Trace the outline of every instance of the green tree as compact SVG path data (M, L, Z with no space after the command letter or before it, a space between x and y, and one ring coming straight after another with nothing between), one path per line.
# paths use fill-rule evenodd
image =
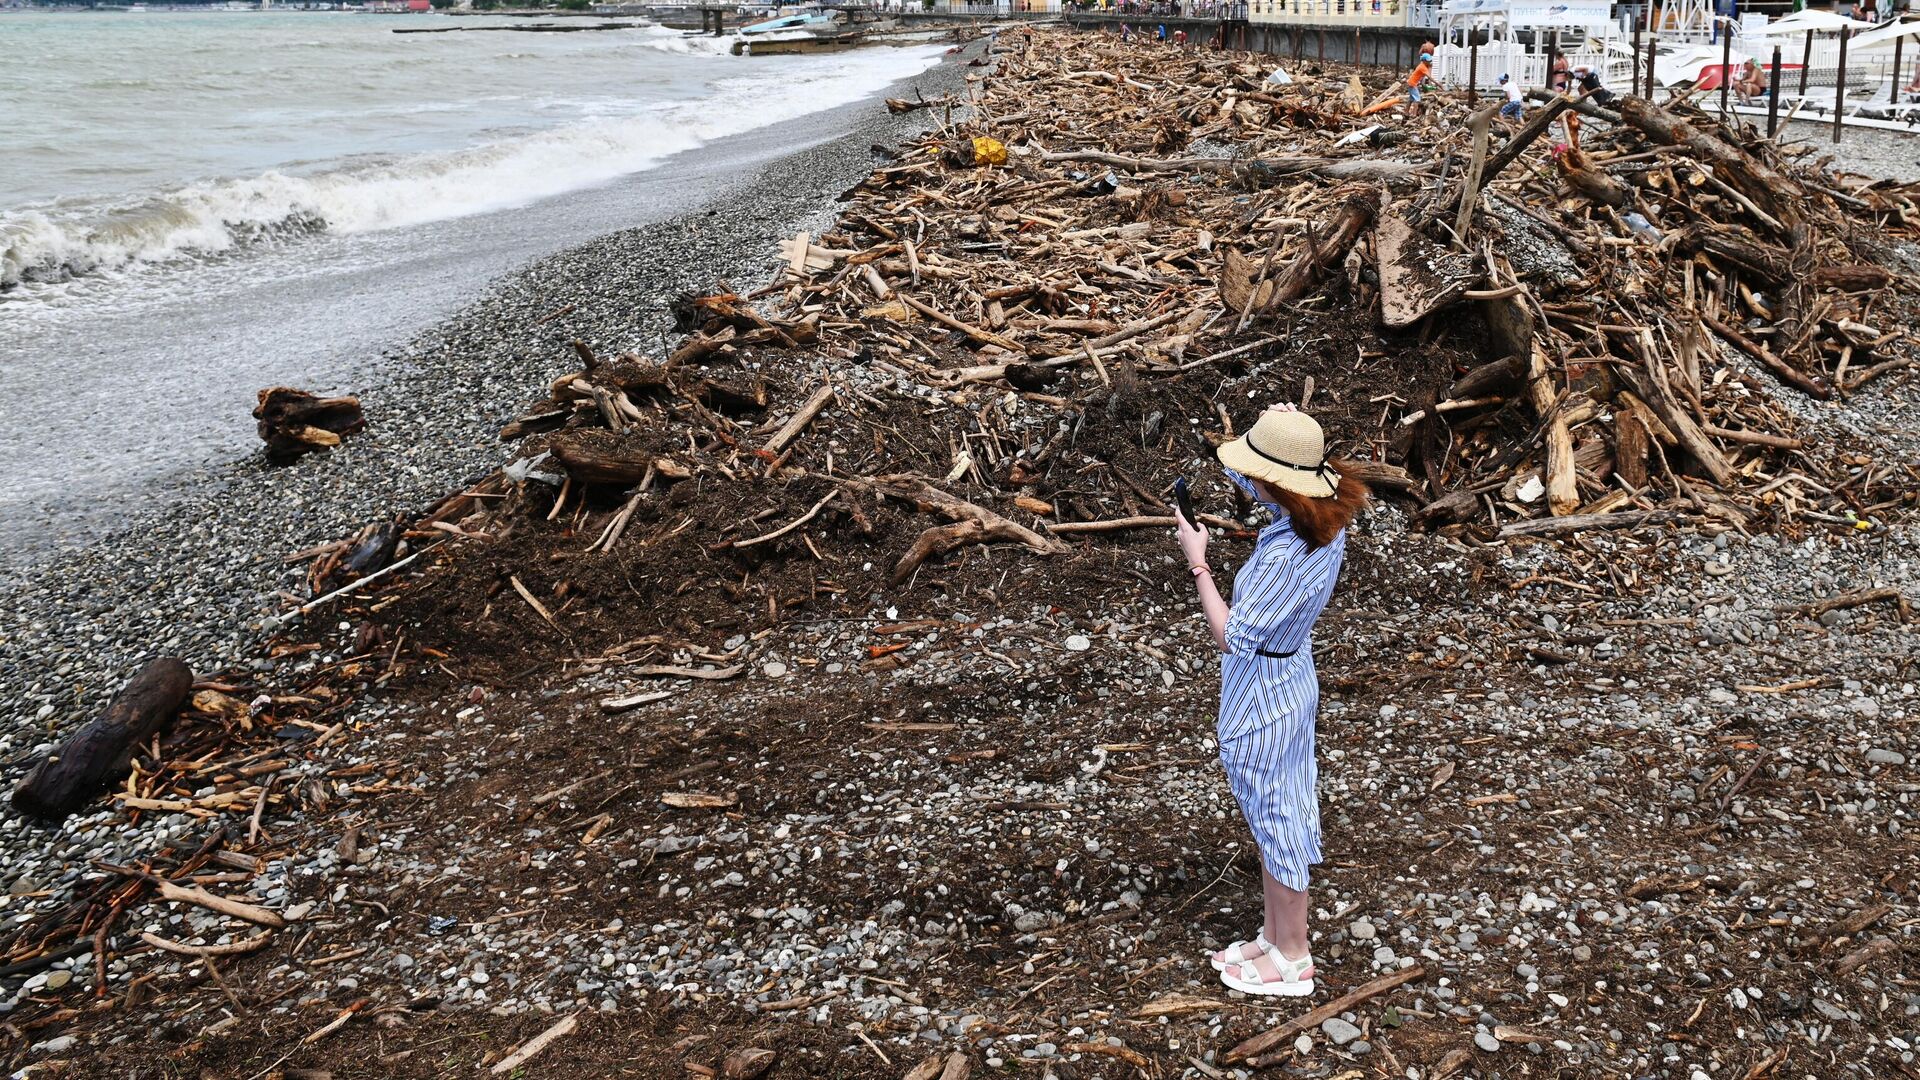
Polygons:
M572 11L586 11L590 9L592 0L559 0L558 9Z

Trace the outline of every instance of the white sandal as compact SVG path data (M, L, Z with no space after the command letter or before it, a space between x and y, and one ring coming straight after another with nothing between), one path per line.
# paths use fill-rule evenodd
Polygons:
M1249 945L1254 946L1259 953L1264 953L1273 947L1264 939L1264 929L1250 941L1235 941L1219 952L1230 953L1245 949ZM1238 961L1224 961L1210 955L1210 963L1215 972L1223 972L1231 964L1252 962L1242 954L1243 958Z
M1220 972L1221 981L1228 988L1252 995L1293 997L1310 996L1314 991L1314 965L1310 955L1297 960L1288 959L1276 948L1269 947L1264 951L1277 970L1279 976L1272 980L1265 979L1253 961L1231 966L1236 968L1242 973L1238 977L1226 970Z

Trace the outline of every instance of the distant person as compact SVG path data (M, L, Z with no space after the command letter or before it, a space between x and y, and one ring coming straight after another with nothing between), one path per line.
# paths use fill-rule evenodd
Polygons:
M1575 82L1584 96L1602 106L1610 106L1614 101L1616 96L1602 85L1599 74L1593 67L1582 66L1572 70Z
M1503 73L1498 77L1498 83L1505 95L1506 100L1499 110L1499 115L1504 118L1521 119L1524 113L1523 97L1519 85L1512 80L1509 74Z
M1548 88L1555 93L1569 93L1572 83L1572 74L1569 67L1569 62L1564 54L1556 55L1548 80Z
M1431 71L1432 54L1424 51L1420 56L1419 61L1410 74L1407 81L1409 102L1408 116L1416 116L1423 112L1423 84L1430 77Z
M1759 66L1753 58L1748 58L1744 63L1732 86L1733 91L1743 104L1750 103L1756 98L1766 95L1769 90L1769 73Z

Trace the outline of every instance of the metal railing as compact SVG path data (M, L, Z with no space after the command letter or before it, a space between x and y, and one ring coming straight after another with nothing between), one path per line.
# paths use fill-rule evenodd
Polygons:
M1477 47L1477 65L1469 47L1442 43L1436 50L1431 74L1435 81L1450 88L1465 88L1472 70L1477 89L1494 90L1501 74L1507 74L1524 90L1545 86L1548 60L1544 53L1535 52L1518 42L1489 42ZM1600 73L1604 85L1624 91L1631 78L1631 58L1594 49L1565 51L1558 53L1567 60L1568 68L1591 67Z

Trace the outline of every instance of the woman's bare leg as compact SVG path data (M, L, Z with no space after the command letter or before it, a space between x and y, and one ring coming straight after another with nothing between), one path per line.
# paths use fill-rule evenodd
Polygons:
M1304 890L1294 890L1280 883L1262 867L1262 874L1266 939L1290 959L1298 959L1307 955L1310 950L1308 934L1309 894Z
M1308 926L1309 894L1305 891L1290 889L1273 878L1263 865L1261 871L1263 898L1263 922L1261 936L1290 959L1300 959L1309 953ZM1214 954L1217 959L1232 964L1260 960L1260 955L1250 943L1241 950L1222 950ZM1278 972L1267 972L1270 978ZM1261 964L1263 970L1271 965Z
M1288 888L1270 875L1263 866L1262 877L1264 913L1263 937L1289 960L1301 960L1310 953L1308 933L1309 895L1307 891ZM1238 975L1242 974L1239 968L1253 968L1264 980L1279 978L1279 970L1266 954L1261 954L1229 970ZM1233 956L1223 956L1231 965Z

